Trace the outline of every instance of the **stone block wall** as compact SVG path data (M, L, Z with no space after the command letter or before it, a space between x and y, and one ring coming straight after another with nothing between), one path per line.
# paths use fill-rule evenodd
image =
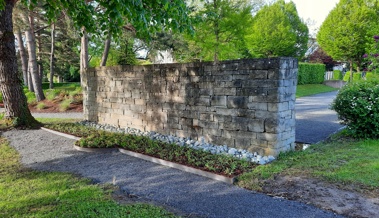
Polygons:
M199 140L202 136L210 143L245 149L265 155L275 155L294 148L295 136L295 96L297 80L297 60L293 58L273 58L269 59L255 59L227 61L217 63L209 62L204 62L184 64L174 64L131 66L101 67L88 69L82 77L82 84L84 92L84 111L85 119L103 124L109 124L120 127L131 127L146 131L151 131Z

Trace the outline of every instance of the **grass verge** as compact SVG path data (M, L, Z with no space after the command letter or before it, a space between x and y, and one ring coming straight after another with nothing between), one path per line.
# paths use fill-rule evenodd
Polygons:
M297 87L296 94L296 98L313 95L316 94L338 90L339 89L334 88L321 84L307 84L305 85L298 85Z
M253 171L240 176L239 179L239 185L250 189L260 190L263 181L274 179L276 175L280 175L301 176L317 178L334 184L343 186L348 185L357 191L370 192L374 190L379 191L379 140L367 140L357 141L347 140L342 137L330 142L321 144L313 145L305 151L295 151L286 153L279 156L277 160L270 164L256 167Z
M19 156L15 150L10 147L4 138L0 138L0 217L102 217L172 217L174 216L161 208L145 204L121 205L111 199L111 194L114 189L114 186L101 186L91 184L89 180L85 179L80 179L69 174L59 173L38 172L26 169L21 166L19 162Z

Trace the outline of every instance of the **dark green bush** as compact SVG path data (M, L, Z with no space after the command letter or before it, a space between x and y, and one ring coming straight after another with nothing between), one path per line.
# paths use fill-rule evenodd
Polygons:
M342 80L343 78L342 72L339 70L333 70L333 80Z
M336 111L338 114L339 119L341 119L343 124L347 125L349 131L353 137L358 138L379 138L379 81L375 80L371 81L363 81L350 83L342 88L340 90L336 98L332 104L332 109Z
M324 80L325 69L325 65L323 64L317 64L303 63L299 63L298 70L298 83L299 85L310 84L321 84Z

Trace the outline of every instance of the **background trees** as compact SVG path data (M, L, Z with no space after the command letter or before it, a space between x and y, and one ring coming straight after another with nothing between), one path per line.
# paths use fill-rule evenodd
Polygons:
M121 27L126 23L130 23L141 34L149 34L163 29L184 30L190 26L190 19L188 19L188 8L182 0L140 1L126 1L120 0L110 1L92 1L87 4L86 1L66 1L46 0L44 6L44 15L52 22L56 21L59 16L63 11L73 19L73 23L77 30L84 27L87 32L97 32L100 30L104 35L111 34L116 37L121 34ZM15 0L0 0L0 86L6 111L5 118L13 122L14 126L33 126L36 122L32 116L27 106L26 98L23 92L21 78L17 69L17 59L15 49L15 38L13 31L12 13L16 2ZM100 6L106 10L96 10L96 6ZM35 4L39 1L31 1ZM25 0L26 3L31 3Z
M323 23L317 35L317 40L322 49L335 60L348 61L350 64L350 71L352 71L353 64L357 64L357 70L358 72L368 44L372 38L374 34L378 32L378 4L376 0L340 0L336 7L331 11L326 19Z
M249 34L245 36L246 44L249 51L254 57L291 56L301 58L305 53L307 48L308 36L308 28L304 22L299 17L294 2L285 3L284 0L280 0L271 5L267 5L257 12L252 22L252 26Z

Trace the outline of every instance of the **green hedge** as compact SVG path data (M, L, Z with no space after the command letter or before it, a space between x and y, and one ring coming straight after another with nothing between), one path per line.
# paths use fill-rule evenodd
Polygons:
M325 69L325 65L323 64L317 64L303 63L299 63L298 72L298 83L299 85L310 84L321 84L324 80Z
M339 70L333 70L333 80L342 80L343 78L342 72Z
M374 80L379 80L379 74L378 74L371 72L367 72L365 77L367 78L365 79L369 81ZM353 75L353 82L362 80L362 73L360 72L361 73L354 72ZM343 78L344 81L349 82L350 78L350 71L348 71Z

